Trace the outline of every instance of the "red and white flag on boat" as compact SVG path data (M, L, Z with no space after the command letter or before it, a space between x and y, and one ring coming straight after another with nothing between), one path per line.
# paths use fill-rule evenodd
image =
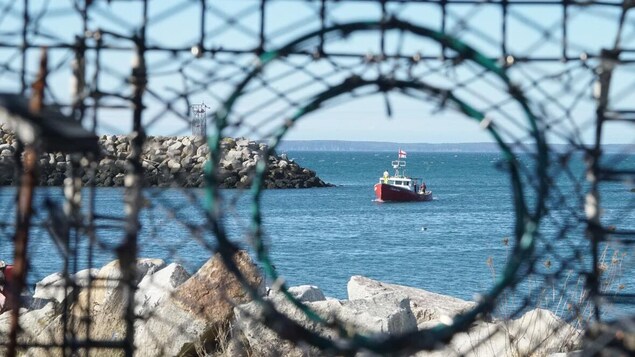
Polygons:
M406 152L400 149L399 148L398 158L406 158L407 155Z

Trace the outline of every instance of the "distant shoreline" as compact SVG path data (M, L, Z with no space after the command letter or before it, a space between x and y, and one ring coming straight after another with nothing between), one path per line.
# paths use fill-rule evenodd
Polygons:
M277 148L278 152L294 151L357 152L393 152L399 149L411 152L449 152L453 153L466 152L477 153L500 152L498 145L494 143L422 143L401 143L391 142L357 141L323 140L290 140L288 141L282 141ZM605 153L624 153L629 154L635 151L635 145L623 144L607 144L603 146ZM550 149L559 152L563 152L570 149L570 146L566 144L550 144ZM508 144L513 148L520 152L524 152L529 151L516 145ZM533 148L532 144L526 144L529 149Z

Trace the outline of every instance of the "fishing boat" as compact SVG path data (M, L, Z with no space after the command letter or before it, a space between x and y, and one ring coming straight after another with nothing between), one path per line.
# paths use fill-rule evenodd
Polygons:
M410 177L406 176L405 170L406 166L406 152L400 149L397 160L392 161L391 164L395 172L393 176L389 175L388 171L385 171L382 177L380 177L379 182L374 185L374 190L377 201L388 202L430 201L433 197L432 192L428 190L425 183L420 178Z

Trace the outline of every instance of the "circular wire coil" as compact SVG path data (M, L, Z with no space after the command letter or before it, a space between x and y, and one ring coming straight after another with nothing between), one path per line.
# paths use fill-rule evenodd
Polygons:
M495 301L506 288L518 283L518 270L532 255L540 219L543 214L548 188L547 181L547 148L528 100L518 88L514 86L502 67L473 48L457 39L443 33L401 21L393 17L385 21L356 22L334 26L305 35L276 50L262 53L257 64L237 86L213 117L216 131L208 140L211 156L211 165L206 173L207 189L206 197L212 226L225 264L249 292L252 298L262 306L264 324L282 336L297 341L302 341L336 354L351 354L363 349L378 353L410 353L421 350L431 350L441 341L448 342L455 333L466 330L478 317L492 312ZM321 317L291 295L283 283L279 289L291 303L302 310L309 319L335 329L339 335L338 339L332 340L311 331L276 310L273 304L260 296L255 288L249 285L232 259L233 254L239 247L231 241L223 223L222 211L219 207L221 198L217 181L214 174L221 156L221 139L235 104L249 83L268 65L291 52L305 49L319 38L342 38L358 32L397 30L432 40L455 52L463 60L470 61L498 78L505 90L523 111L536 154L535 177L542 178L538 181L534 209L530 210L527 205L517 159L508 144L504 142L494 123L488 121L484 113L454 95L451 91L439 88L417 80L406 81L382 76L369 80L353 75L341 83L315 95L311 100L299 107L293 116L283 124L271 138L265 158L271 154L292 125L304 116L321 108L323 103L361 87L375 86L379 92L388 92L393 90L422 92L447 104L470 119L483 123L493 139L498 145L508 166L513 193L515 220L514 237L515 245L501 278L494 285L489 292L483 295L472 310L455 316L451 324L378 339L347 331L341 323ZM267 164L261 159L257 164L251 191L252 196L252 209L250 238L257 258L268 277L275 281L279 279L262 238L262 214L260 201Z

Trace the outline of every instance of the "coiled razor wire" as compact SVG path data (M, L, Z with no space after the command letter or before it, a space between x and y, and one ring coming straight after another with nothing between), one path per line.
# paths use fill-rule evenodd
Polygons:
M629 17L633 1L537 1L417 0L297 1L293 0L177 1L158 12L149 11L151 0L42 2L0 0L0 73L3 89L26 95L38 72L30 67L33 51L48 47L51 76L74 78L71 96L60 94L62 86L49 84L44 91L48 104L64 109L91 131L116 129L121 123L107 111L133 112L132 152L125 172L133 184L125 198L129 212L125 215L102 212L94 186L85 196L84 215L71 218L72 238L60 245L66 289L78 290L70 275L80 269L84 253L90 268L97 264L96 251L119 252L128 292L134 292L134 258L146 243L138 221L141 212L149 214L151 244L163 244L169 259L187 261L182 246L162 236L157 228L168 220L189 233L193 244L210 252L221 251L226 264L245 283L230 257L238 247L225 219L236 218L237 201L220 194L214 171L219 160L221 136L241 132L270 139L267 154L271 154L295 122L313 112L373 93L384 97L389 117L392 110L388 94L395 93L423 102L435 102L441 109L460 113L485 127L504 155L503 170L509 173L514 203L514 244L504 270L488 293L479 298L477 308L456 317L451 324L400 336L371 337L348 332L339 322L325 321L289 295L284 284L279 284L286 297L313 319L338 332L340 338L333 342L304 328L274 309L273 305L249 290L265 311L264 323L291 341L305 341L331 352L348 354L363 349L387 354L435 348L483 314L496 311L511 319L528 307L542 304L545 287L552 287L565 306L573 289L582 291L579 302L565 308L564 319L582 328L602 319L613 303L633 304L633 296L607 283L613 278L602 276L602 261L611 257L610 244L617 241L631 247L633 231L625 221L603 221L599 216L603 207L616 203L598 201L603 185L611 180L633 185L633 169L623 167L623 158L604 155L601 134L610 121L633 122L631 105L635 84L627 83L611 93L611 74L619 69L626 79L632 72L634 27ZM171 191L149 190L140 184L140 151L148 133L170 120L172 132L181 134L188 130L191 104L201 98L212 98L216 131L208 141L213 162L207 173L206 206L192 191L179 191L179 203ZM265 164L258 163L251 194L253 210L247 234L266 273L277 282L283 281L274 268L263 239L261 195ZM82 340L71 327L61 344L65 351L112 348L134 354L134 298L128 293L126 334L123 339ZM169 20L194 7L201 19L193 37L176 44L152 31L170 26ZM570 26L581 17L616 25L615 41L603 50ZM407 33L441 46L439 52L387 53L388 33ZM63 220L56 202L49 202L35 209L30 234L55 239L54 232L46 233ZM329 44L363 33L380 35L378 53L332 49ZM293 19L270 31L275 7L281 4L305 8L304 18ZM8 242L15 234L11 203L0 208L0 233ZM359 6L375 6L376 21L350 22L345 13ZM530 278L538 281L510 311L503 311L505 302ZM497 31L481 28L472 21L491 9L499 13ZM598 342L587 345L589 351L598 351L615 338L615 331L601 332ZM74 179L63 205L78 213L74 197L82 195ZM81 28L71 36L46 20L67 20ZM118 53L135 54L132 69L116 67ZM506 94L503 98L489 98L475 86L483 83ZM239 101L259 91L268 94L243 111ZM518 46L528 37L514 35L512 25L537 35L525 46ZM116 13L117 6L131 4L139 19ZM95 184L95 162L81 165L90 177L87 186ZM51 273L32 262L27 262L31 276ZM228 31L245 40L226 44L221 37ZM415 17L438 14L439 24L432 25ZM619 211L632 214L635 201L626 199ZM65 330L75 322L64 305L63 317ZM595 142L589 147L582 136L589 130L596 132ZM180 211L183 201L190 205L198 221ZM516 158L517 149L530 153L530 165ZM306 79L286 89L281 83L296 76ZM564 148L549 147L546 137L566 142ZM105 236L125 232L125 238L114 244ZM78 160L71 159L71 177L78 178ZM34 343L18 347L55 348L59 345ZM576 167L574 157L584 154L587 166ZM183 85L166 84L162 77L175 76ZM594 200L595 215L587 215L583 207ZM308 68L315 62L330 68L322 72ZM285 70L266 75L264 71L277 65ZM254 124L247 119L274 111ZM555 235L543 232L546 225L555 228ZM91 332L91 316L87 316L86 333ZM558 71L544 67L545 63L558 65ZM310 95L295 94L310 86ZM538 16L531 10L545 6ZM20 160L16 160L14 170L20 171ZM176 177L176 187L186 180ZM596 97L591 87L600 88Z
M518 273L521 266L531 258L540 220L544 210L544 200L548 193L547 170L547 146L526 98L511 82L502 68L476 50L457 39L440 32L392 18L381 22L369 21L338 25L308 34L276 50L266 52L259 56L258 64L237 87L216 113L213 120L216 126L215 134L210 137L211 169L206 176L209 207L214 230L224 262L249 291L253 299L262 305L264 313L263 323L283 337L310 343L322 349L335 353L348 355L364 349L379 353L412 353L422 349L431 350L437 347L439 341L448 342L455 333L467 330L477 317L491 312L497 299L505 289L518 283ZM507 162L513 191L515 214L515 246L502 276L489 293L483 296L474 310L455 316L452 324L380 339L357 334L349 335L341 324L334 325L316 314L289 293L283 282L280 286L282 293L312 320L337 329L341 340L333 341L312 332L277 311L271 302L262 299L255 288L249 284L232 259L234 252L239 248L231 242L224 227L219 193L214 164L220 162L222 134L228 126L228 119L235 103L250 82L270 63L293 52L305 49L317 39L345 37L357 32L398 30L429 38L456 52L457 58L474 62L497 76L510 94L520 105L532 130L537 160L535 176L540 178L536 200L535 211L529 212L525 199L517 161L510 147L506 144L493 123L487 123L485 127L499 146ZM299 108L271 138L265 157L273 153L282 138L297 120L321 107L324 103L338 96L364 86L376 86L379 93L395 90L410 90L421 91L438 100L448 102L455 110L482 124L486 119L485 114L456 97L452 92L414 81L403 81L387 78L368 80L352 76L342 83L314 96L312 100ZM250 236L258 259L267 274L276 282L280 279L268 254L262 238L262 216L260 202L267 165L261 160L256 167L256 175L252 185L252 228Z

